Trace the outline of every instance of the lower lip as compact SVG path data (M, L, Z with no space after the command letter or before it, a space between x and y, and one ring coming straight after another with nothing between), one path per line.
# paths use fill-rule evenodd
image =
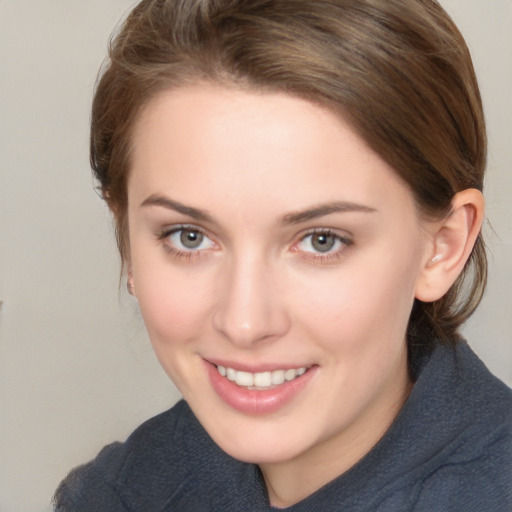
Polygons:
M223 401L232 408L243 413L253 415L261 415L270 414L276 412L294 399L307 385L311 380L316 371L316 367L312 367L301 376L291 381L286 382L271 389L265 390L252 390L239 386L235 383L220 375L215 365L205 362L213 389L221 399Z

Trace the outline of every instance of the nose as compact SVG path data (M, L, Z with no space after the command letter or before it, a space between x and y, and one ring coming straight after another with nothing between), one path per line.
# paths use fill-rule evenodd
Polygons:
M225 269L221 278L220 291L213 315L213 321L214 329L236 346L240 348L248 349L261 342L279 338L287 332L290 326L289 317L278 284L270 267L264 263L262 258L255 256L245 256L237 261L232 261Z

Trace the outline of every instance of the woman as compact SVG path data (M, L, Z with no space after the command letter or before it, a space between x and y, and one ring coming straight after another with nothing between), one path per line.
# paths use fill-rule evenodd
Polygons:
M511 510L512 399L510 390L491 375L461 338L458 329L477 306L485 287L486 261L481 232L484 206L482 191L486 146L481 102L468 50L454 24L434 0L166 0L145 0L136 6L113 41L109 61L98 84L92 112L91 162L105 199L113 213L129 291L137 298L155 353L185 400L140 427L125 443L107 446L94 461L72 472L55 494L56 510L293 510L413 511Z

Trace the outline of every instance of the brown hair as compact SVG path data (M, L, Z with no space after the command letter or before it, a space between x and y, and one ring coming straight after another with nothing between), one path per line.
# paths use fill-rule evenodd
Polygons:
M135 7L111 42L109 56L98 83L93 104L91 128L91 163L104 197L115 216L119 249L124 262L128 254L126 217L127 205L127 182L130 166L131 131L140 109L160 91L204 80L231 85L290 93L336 109L409 186L423 215L437 219L449 213L452 199L457 192L471 187L482 190L486 156L486 135L480 95L469 52L461 35L452 21L436 0L144 0ZM458 329L478 305L485 287L487 268L484 244L480 235L462 274L444 297L433 303L415 302L408 329L409 344L416 344L428 338L454 342L460 338Z

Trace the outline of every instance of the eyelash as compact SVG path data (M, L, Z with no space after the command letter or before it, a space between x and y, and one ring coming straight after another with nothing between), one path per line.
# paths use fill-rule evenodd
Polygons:
M192 250L186 251L178 249L170 244L165 242L173 235L182 231L188 231L197 233L209 239L210 239L206 232L201 228L191 225L180 225L171 228L162 230L161 232L157 234L157 240L162 243L164 250L178 260L187 261L201 257L202 250Z
M326 264L342 258L347 248L354 244L352 239L342 236L329 229L321 228L315 228L302 236L299 241L293 246L292 250L300 253L301 257L314 262L315 263ZM302 251L296 247L303 242L309 237L313 237L315 235L323 235L327 237L332 237L341 244L341 247L331 252L322 253L310 251Z
M329 229L321 228L316 228L302 235L299 241L294 244L291 249L294 252L300 253L300 257L315 263L325 264L341 258L347 248L353 245L353 241L349 238L340 235ZM164 250L178 260L189 261L203 256L204 249L184 251L177 248L166 242L172 235L184 231L188 231L197 233L211 240L207 233L202 229L196 226L190 225L181 225L163 230L157 234L157 240L162 243ZM312 237L319 234L328 237L333 237L337 242L341 243L341 247L334 251L324 253L300 250L297 246L305 241L308 237Z

